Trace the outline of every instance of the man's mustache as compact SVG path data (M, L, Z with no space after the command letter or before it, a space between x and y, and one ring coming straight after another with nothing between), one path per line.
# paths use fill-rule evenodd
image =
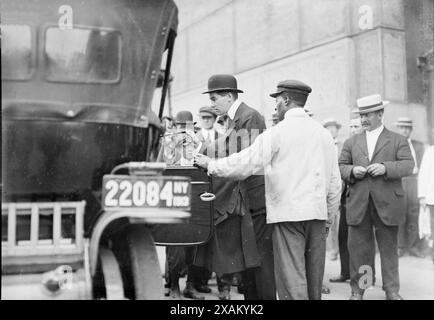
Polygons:
M370 125L370 123L366 121L362 122L362 125Z

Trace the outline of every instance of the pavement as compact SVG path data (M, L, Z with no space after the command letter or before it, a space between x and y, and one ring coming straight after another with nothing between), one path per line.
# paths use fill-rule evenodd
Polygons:
M429 258L418 258L410 256L405 256L399 259L399 267L401 287L400 294L406 300L434 300L434 266L433 261ZM324 284L330 288L331 293L322 295L322 300L348 300L350 293L349 280L345 283L330 283L328 279L340 273L340 263L339 259L334 261L327 259L326 262L324 278ZM375 286L366 290L364 297L365 300L385 300L385 295L382 289L381 269L380 258L377 253L376 260L377 280ZM204 294L206 300L218 300L218 293L215 276L208 282L212 291L210 294ZM244 300L243 295L239 294L236 287L232 287L231 292L231 296L232 300ZM181 292L185 287L185 278L181 278L180 283ZM159 250L160 259L164 260L161 250ZM186 301L191 299L183 298Z

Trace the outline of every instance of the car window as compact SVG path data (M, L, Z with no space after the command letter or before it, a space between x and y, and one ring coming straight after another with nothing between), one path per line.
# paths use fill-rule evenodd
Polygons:
M96 28L92 29L77 28L71 29L60 29L56 27L51 27L46 30L45 45L45 53L46 79L51 81L82 82L114 82L118 81L120 77L121 55L121 37L118 31L105 30Z

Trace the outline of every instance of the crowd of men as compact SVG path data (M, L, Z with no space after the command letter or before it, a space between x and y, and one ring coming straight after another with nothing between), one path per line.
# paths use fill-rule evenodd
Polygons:
M396 124L399 134L389 130L383 123L384 108L389 104L376 94L360 98L349 125L351 136L343 143L338 140L338 133L341 126L335 119L326 119L321 125L304 106L312 89L300 80L286 80L278 83L276 91L270 95L276 102L273 126L267 129L262 115L238 98L244 92L238 88L236 78L230 75L213 75L208 82L209 105L199 109L200 129L194 130L193 115L187 111L179 111L174 120L167 118L166 129L174 131L194 131L194 164L207 170L213 181L215 211L213 236L208 243L192 248L167 248L167 294L176 299L180 298L178 279L183 273L178 266L184 266L188 275L183 296L194 299L204 299L203 293L211 292L207 282L214 271L216 275L220 300L229 300L231 287L235 284L246 299L321 299L321 295L329 291L323 282L327 247L332 261L340 257L341 273L329 281L342 282L350 281L350 300L361 300L365 290L375 284L375 238L379 248L383 289L388 300L402 300L399 291L399 257L406 253L423 258L424 243L420 236L429 236L432 229L434 210L434 147L430 147L424 156L423 144L410 138L413 124L410 118L399 118ZM431 220L420 226L420 212L427 212L431 208ZM180 156L174 156L170 164L176 164ZM162 147L159 158L165 153Z

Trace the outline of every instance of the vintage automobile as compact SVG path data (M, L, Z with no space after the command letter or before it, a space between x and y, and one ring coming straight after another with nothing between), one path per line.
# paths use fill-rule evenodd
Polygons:
M177 27L177 8L172 0L108 0L74 1L67 5L61 0L1 0L2 16L1 26L2 112L2 299L163 299L163 281L155 245L194 245L204 243L210 238L212 230L212 185L204 172L194 167L169 166L155 162L161 133L160 120L163 115L166 93L169 85L170 67ZM152 100L160 99L158 115L151 108Z

